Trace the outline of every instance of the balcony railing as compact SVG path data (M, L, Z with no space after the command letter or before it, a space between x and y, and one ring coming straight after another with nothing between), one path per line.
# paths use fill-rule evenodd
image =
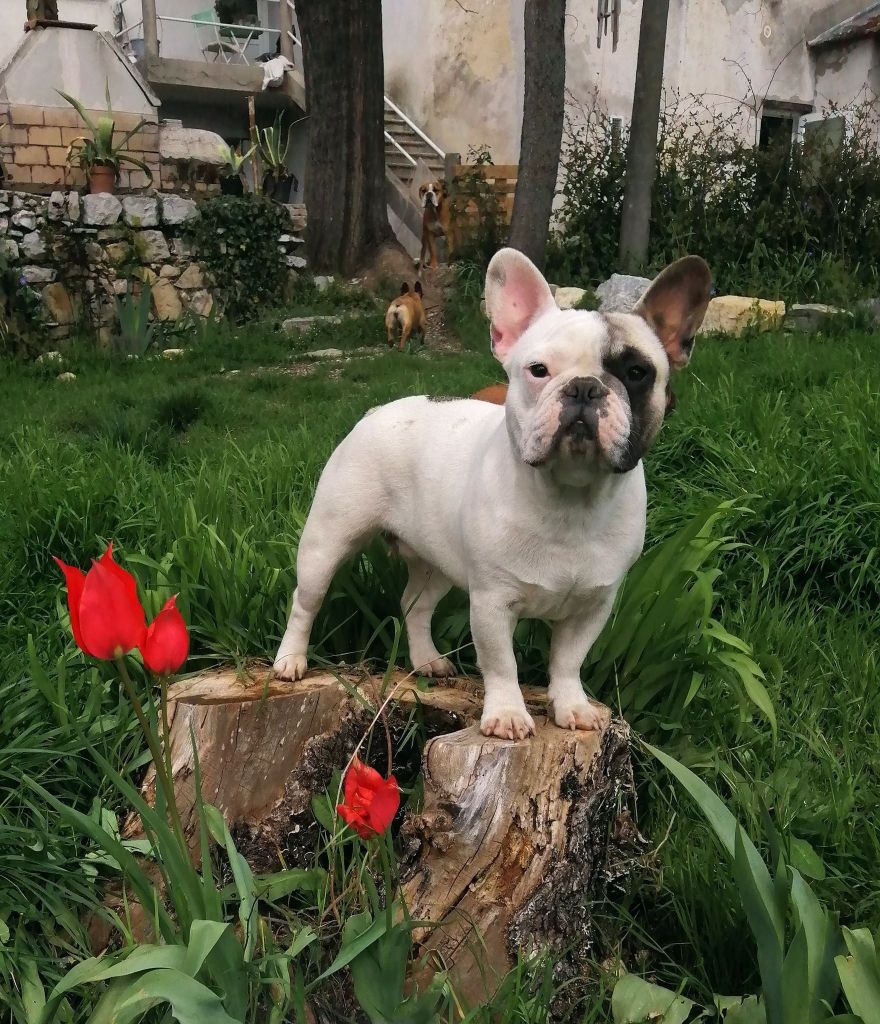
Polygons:
M293 22L293 3L289 0L269 0L267 24L235 24L218 21L213 8L184 17L162 13L161 8L156 18L160 57L168 58L244 64L251 64L265 60L282 51L279 4L286 3L290 10ZM119 7L119 17L122 22L115 34L116 39L134 61L144 56L143 16L132 22L128 21L135 0L126 0ZM301 44L294 30L289 32L290 51L294 53L294 63L301 67ZM179 10L179 4L174 4L174 9Z

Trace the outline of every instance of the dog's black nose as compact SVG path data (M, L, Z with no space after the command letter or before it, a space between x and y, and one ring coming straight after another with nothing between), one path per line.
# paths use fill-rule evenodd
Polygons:
M608 388L595 378L576 378L568 382L561 391L565 397L575 403L582 405L595 403L605 398L608 394Z

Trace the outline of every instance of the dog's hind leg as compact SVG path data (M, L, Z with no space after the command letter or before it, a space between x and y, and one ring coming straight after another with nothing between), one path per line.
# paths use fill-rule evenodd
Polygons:
M411 661L415 671L426 676L451 676L457 673L450 659L439 654L434 643L431 630L432 617L438 603L451 588L452 584L440 571L421 559L405 545L398 543L398 549L408 564L409 577L401 602L404 613Z
M399 350L403 351L406 347L408 341L412 332L412 324L411 319L408 318L403 322L400 337Z

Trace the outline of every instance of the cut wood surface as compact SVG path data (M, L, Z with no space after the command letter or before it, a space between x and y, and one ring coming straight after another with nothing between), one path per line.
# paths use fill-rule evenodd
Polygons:
M483 693L479 681L462 678L421 688L414 677L396 672L387 683L366 673L313 672L300 683L276 680L268 663L255 663L212 670L175 684L169 695L172 772L181 818L196 850L193 740L200 764L203 799L223 811L239 849L258 872L312 864L321 839L311 808L311 797L328 789L334 769L344 769L384 698L394 692L387 711L393 738L402 737L417 703L429 739L423 753L424 800L420 814L409 813L402 824L404 893L414 918L439 924L416 935L419 942L441 954L466 1001L479 1002L515 960L517 950L547 945L555 949L559 979L582 975L594 948L589 902L602 897L609 881L623 873L640 840L632 818L634 798L627 725L609 716L602 733L566 732L547 720L546 690L523 688L538 729L535 736L522 742L482 737L478 728ZM375 766L385 772L382 730L374 734ZM410 766L394 764L395 771L418 769L418 751ZM139 821L130 819L126 834L137 834ZM472 950L484 943L478 968ZM144 789L152 796L153 778L148 774Z

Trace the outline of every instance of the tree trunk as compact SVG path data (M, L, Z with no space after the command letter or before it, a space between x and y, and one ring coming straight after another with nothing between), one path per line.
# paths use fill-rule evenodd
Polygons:
M649 248L652 193L656 171L658 134L669 5L669 0L643 0L633 104L627 155L619 253L622 271L626 273L642 268L647 261Z
M352 275L362 264L371 250L392 238L386 211L384 147L384 77L381 0L361 0L353 5L346 0L298 0L296 10L302 39L305 84L308 109L308 146L305 187L308 218L307 254L311 270Z
M549 225L559 168L564 112L565 68L565 0L526 0L524 11L525 54L523 115L518 176L510 233L509 244L526 255L543 270Z
M420 813L408 813L402 824L404 893L413 917L441 925L416 935L417 941L442 953L461 998L474 1005L481 1002L516 961L517 952L539 946L552 948L557 980L586 979L587 965L596 953L589 901L603 898L609 883L626 874L641 841L633 821L634 794L627 725L611 718L601 734L563 731L546 719L546 690L523 689L538 726L536 737L522 743L483 737L477 728L482 702L482 686L466 678L420 690L411 677L397 672L383 695L381 678L362 675L340 679L328 673L315 673L299 683L279 682L262 663L242 672L227 667L178 683L170 693L172 771L179 810L196 857L198 836L193 785L193 737L201 766L203 799L223 811L239 850L257 872L312 865L320 840L310 801L329 788L334 770L345 768L384 698L394 692L388 708L395 772L404 779L422 771L425 796ZM423 753L401 740L412 733L412 713L417 703L428 742ZM369 762L386 773L384 731L375 728ZM123 834L138 835L138 820L131 819ZM155 780L150 772L144 788L150 798Z

